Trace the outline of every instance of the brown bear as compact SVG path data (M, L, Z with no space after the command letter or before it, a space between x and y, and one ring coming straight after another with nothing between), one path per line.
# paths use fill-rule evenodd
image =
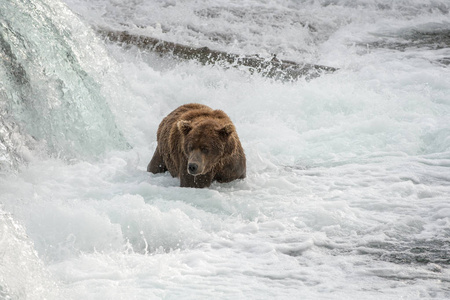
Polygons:
M191 187L200 188L209 187L213 180L223 183L245 178L246 174L246 158L235 128L229 117L221 110L214 110L207 106L199 104L186 104L177 108L162 120L157 131L157 147L147 168L147 172L158 173L163 173L168 170L173 177L180 177L180 187Z

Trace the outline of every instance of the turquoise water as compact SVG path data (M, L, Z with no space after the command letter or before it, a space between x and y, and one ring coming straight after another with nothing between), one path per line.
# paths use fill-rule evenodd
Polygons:
M52 155L65 158L88 157L102 153L109 149L126 147L126 143L116 125L99 81L105 73L110 72L111 64L104 49L96 43L93 33L61 3L48 3L41 1L4 1L1 5L1 30L2 68L1 107L5 112L5 122L19 124L24 128L16 130L23 135L22 140L28 140L28 148L46 147L44 151ZM10 147L20 152L22 147L21 142L13 139Z

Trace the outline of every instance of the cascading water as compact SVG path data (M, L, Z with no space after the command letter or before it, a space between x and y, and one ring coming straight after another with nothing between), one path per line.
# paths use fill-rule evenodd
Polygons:
M108 105L107 97L98 81L103 73L107 73L112 66L100 43L94 39L91 30L87 27L59 1L23 0L0 1L0 173L12 175L11 171L16 171L32 158L58 157L65 160L76 158L90 159L112 149L125 149L129 147L123 136L116 126L113 115ZM18 223L10 213L0 210L0 299L58 299L57 287L38 256L22 225ZM97 70L92 66L100 66Z
M103 65L100 72L108 73L108 59L98 43L92 40L92 32L84 25L63 5L59 2L35 0L13 1L8 0L0 2L0 82L0 109L2 118L0 124L2 135L0 153L5 166L16 166L23 158L23 154L27 147L34 148L37 144L44 145L50 155L68 158L93 156L98 155L109 149L123 149L127 146L125 140L116 126L106 98L90 65Z

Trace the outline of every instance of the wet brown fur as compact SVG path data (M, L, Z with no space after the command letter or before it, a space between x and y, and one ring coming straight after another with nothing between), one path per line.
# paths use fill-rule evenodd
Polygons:
M201 188L208 187L214 179L219 182L228 182L246 177L246 161L244 152L233 124L227 115L222 110L214 110L205 105L197 104L186 104L176 109L163 119L158 128L157 139L158 144L152 159L146 170L155 174L164 172L168 170L172 176L180 178L180 186ZM198 169L193 172L187 169L189 164L198 166Z

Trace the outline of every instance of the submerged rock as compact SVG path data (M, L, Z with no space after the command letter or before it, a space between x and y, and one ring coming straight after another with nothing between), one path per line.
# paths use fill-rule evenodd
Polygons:
M195 60L205 65L217 64L226 68L243 66L248 68L251 73L258 73L266 77L289 81L296 80L302 77L309 79L318 77L322 74L335 72L337 68L313 64L303 63L298 63L291 61L278 59L275 55L269 58L264 58L257 55L240 55L211 49L207 47L198 48L161 40L153 37L132 34L126 31L115 31L102 28L96 29L102 36L106 37L109 41L132 45L157 53L163 56L170 55L180 59L191 60Z

